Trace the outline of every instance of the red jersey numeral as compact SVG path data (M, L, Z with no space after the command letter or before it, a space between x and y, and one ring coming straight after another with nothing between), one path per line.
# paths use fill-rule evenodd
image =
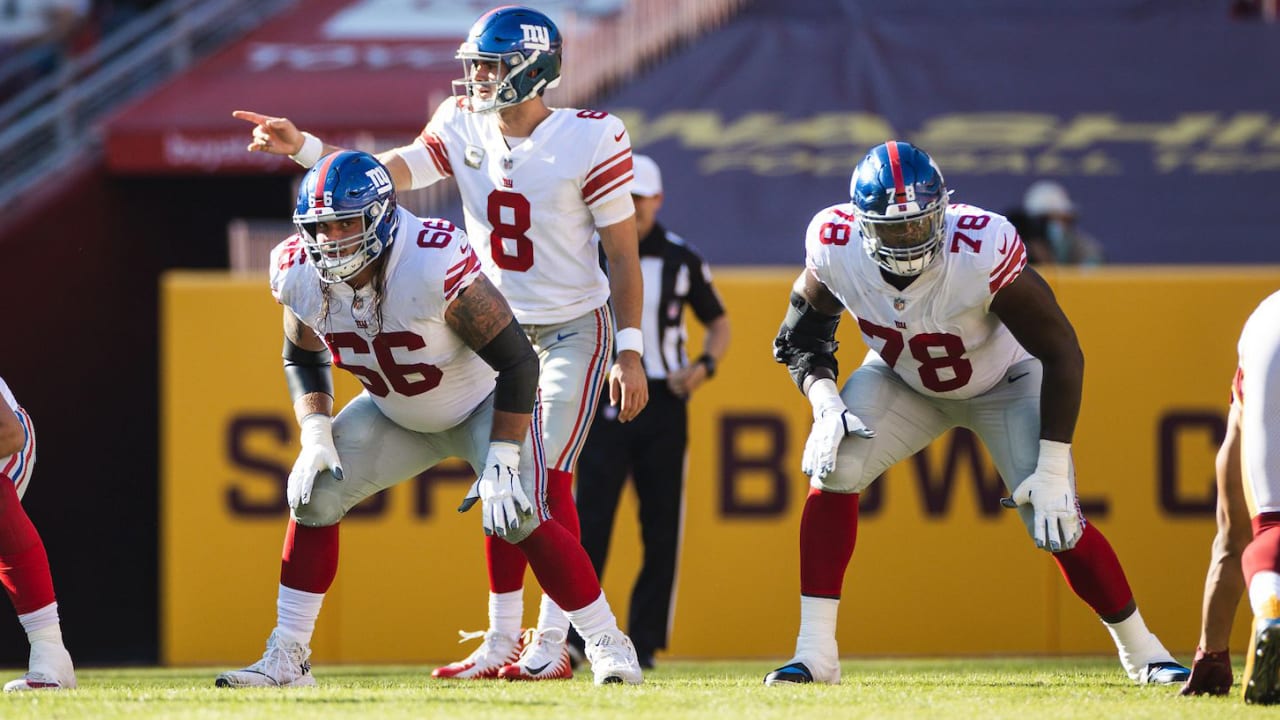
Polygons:
M453 223L443 219L429 219L423 221L423 228L419 233L417 239L417 246L427 248L445 248L453 238L456 227Z
M425 348L425 341L421 336L407 330L378 334L370 345L363 336L353 332L328 333L324 338L331 351L334 364L358 377L368 391L378 397L385 397L393 390L399 395L414 396L427 392L440 384L443 374L436 366L424 363L401 364L396 362L393 352L397 347L412 351ZM353 355L372 355L377 369L342 359L340 349L349 349Z
M302 265L305 261L305 250L299 237L294 236L284 247L279 255L278 268L281 272L295 265Z
M528 199L518 193L494 189L488 197L487 218L492 228L490 235L490 250L493 261L500 269L521 272L529 271L534 262L534 252L533 243L526 233L531 228L531 208ZM509 240L511 247L506 246Z
M822 225L819 232L819 240L821 244L841 246L847 245L852 236L852 228L849 224L827 222Z
M904 348L909 349L913 358L920 363L919 374L923 386L935 392L947 392L964 386L971 380L973 373L972 363L964 356L966 351L961 337L947 333L921 333L905 339L902 333L896 329L878 325L859 318L860 329L866 337L884 340L884 345L876 351L891 368L895 367ZM942 370L951 370L950 377L943 378ZM941 349L940 355L934 352Z
M949 250L953 253L960 252L960 243L964 243L973 253L980 252L982 241L970 237L958 230L982 230L990 221L990 215L963 215L958 218L956 225L957 230L953 235Z

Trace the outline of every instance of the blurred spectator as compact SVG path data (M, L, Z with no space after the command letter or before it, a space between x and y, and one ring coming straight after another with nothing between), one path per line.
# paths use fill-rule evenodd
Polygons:
M0 46L6 55L15 54L40 45L61 45L72 38L90 14L91 6L90 0L0 0Z
M1014 223L1023 236L1030 262L1034 264L1055 264L1091 266L1101 264L1103 260L1102 247L1093 237L1078 227L1076 208L1065 188L1053 180L1039 180L1028 187L1023 199L1024 222L1028 232L1023 235L1023 228Z
M90 19L91 0L0 0L0 103L56 69L66 57L74 54L93 44Z
M1030 262L1034 264L1042 263L1042 258L1051 255L1044 232L1044 221L1040 218L1032 218L1019 206L1006 209L1002 213L1014 227L1027 248Z
M1241 20L1255 20L1259 19L1269 22L1276 22L1280 15L1280 0L1233 0L1229 7L1230 18Z

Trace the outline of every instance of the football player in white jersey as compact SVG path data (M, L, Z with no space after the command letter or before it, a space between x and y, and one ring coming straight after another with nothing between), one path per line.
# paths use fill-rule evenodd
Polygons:
M1181 695L1228 695L1234 680L1229 642L1239 602L1244 593L1245 585L1241 563L1242 553L1252 539L1249 512L1244 493L1240 456L1240 406L1235 400L1234 382L1223 440L1215 458L1216 512L1216 530L1204 586L1200 637L1188 680L1180 691Z
M478 250L485 273L504 294L538 354L541 368L539 392L549 476L551 513L578 535L578 521L572 495L573 470L595 413L615 337L613 322L618 321L616 362L608 372L610 401L620 405L619 420L629 422L647 404L647 383L641 362L642 283L631 194L632 168L630 140L621 119L603 112L548 107L541 94L559 80L562 39L554 23L543 12L509 5L483 14L457 52L466 73L414 142L380 155L399 189L420 188L451 176L457 181L464 207L467 231ZM461 661L436 670L437 678L558 679L572 676L565 644L568 620L544 593L536 632L522 642L524 558L510 547L489 537L486 547L490 581L489 628L480 647ZM289 155L308 168L322 154L335 150L284 119L238 110L234 116L255 123L250 150ZM608 279L598 265L596 231L610 263Z
M30 643L28 671L25 675L4 685L4 692L76 688L76 681L72 660L63 643L58 610L47 554L41 538L21 504L21 500L29 486L36 459L36 433L29 414L19 404L5 381L0 377L0 580L16 611Z
M459 510L481 503L485 533L522 551L546 590L564 607L579 633L593 633L587 652L597 684L640 683L642 676L631 641L619 630L586 553L575 537L549 514L537 406L537 357L500 292L487 280L465 233L447 220L419 218L398 207L390 174L371 154L343 150L325 157L302 178L294 220L299 232L279 245L271 256L271 289L284 308L285 370L301 431L302 449L288 479L287 498L292 511L283 551L277 621L262 659L247 668L218 675L217 686L312 686L309 644L323 599L337 572L339 521L359 501L417 474L450 456L465 458L480 475ZM330 361L358 377L366 389L331 419L333 402Z
M1126 673L1139 683L1175 683L1189 675L1145 626L1118 560L1104 536L1081 516L1076 497L1070 447L1081 399L1083 357L1073 329L1047 284L1028 266L1022 241L1006 218L969 205L952 205L940 170L926 153L908 143L891 141L873 148L857 167L851 181L852 200L820 211L808 226L806 268L793 286L790 306L775 343L775 355L812 403L814 424L804 450L802 468L812 481L801 523L801 621L794 659L766 676L765 684L839 683L841 673L835 630L844 574L855 545L859 493L892 465L912 455L951 427L968 427L982 439L997 467L1036 546L1050 551L1073 590L1097 613L1114 638ZM854 316L871 351L842 389L836 387L835 330L845 309Z
M1242 554L1242 568L1254 622L1243 682L1243 696L1246 703L1271 705L1280 704L1280 291L1262 301L1246 322L1238 343L1239 360L1233 395L1240 412L1240 462L1245 498L1252 521L1253 538Z

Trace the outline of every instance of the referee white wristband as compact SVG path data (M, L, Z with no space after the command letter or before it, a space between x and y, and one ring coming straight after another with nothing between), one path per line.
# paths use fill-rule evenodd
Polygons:
M633 351L642 356L643 354L643 336L640 328L629 327L616 331L616 351L620 353L628 350Z
M311 168L320 160L322 155L324 146L321 140L309 132L303 132L304 141L301 148L297 153L289 157L304 168Z

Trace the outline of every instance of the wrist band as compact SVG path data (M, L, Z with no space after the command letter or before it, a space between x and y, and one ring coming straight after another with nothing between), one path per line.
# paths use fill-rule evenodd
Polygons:
M640 328L629 327L617 331L615 339L616 349L617 354L628 350L636 352L639 355L643 355L643 336Z
M308 169L314 166L321 158L324 146L321 140L309 132L303 132L304 141L301 148L297 153L290 156L290 158L303 167Z
M716 370L716 360L710 353L704 352L696 361L704 366L707 379L714 377Z

